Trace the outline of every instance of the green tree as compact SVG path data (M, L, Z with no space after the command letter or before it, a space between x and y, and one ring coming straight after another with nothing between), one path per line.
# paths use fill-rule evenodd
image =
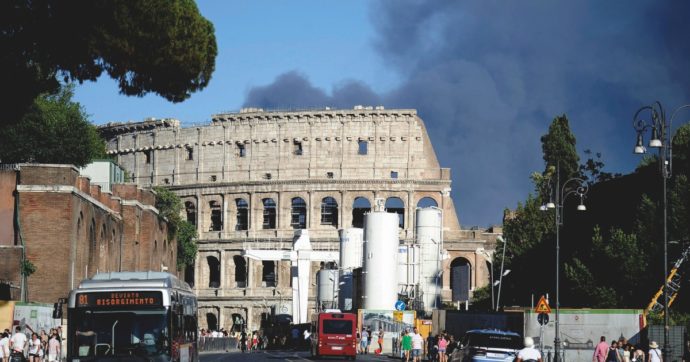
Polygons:
M103 141L98 135L96 128L87 120L87 116L79 104L72 101L73 91L73 85L63 87L56 95L43 95L37 98L19 123L0 129L0 161L6 163L32 162L73 164L79 166L84 166L96 158L101 158L105 156L105 146Z
M569 126L568 117L564 114L553 119L547 134L541 137L543 157L545 164L545 171L556 167L558 163L560 166L560 177L562 181L566 180L571 177L578 175L579 165L579 157L576 150L576 139Z
M2 123L16 123L30 106L35 98L43 93L55 93L59 87L59 81L94 81L104 72L118 81L121 94L139 96L152 92L174 102L180 102L207 85L214 70L217 51L213 25L201 16L193 0L80 0L70 1L48 0L31 1L21 0L8 0L0 2L0 57L1 81L12 88L3 110Z
M182 208L182 203L179 197L171 191L163 187L155 187L154 190L156 194L156 207L159 211L161 217L167 219L168 223L168 235L170 240L177 239L177 269L181 270L194 263L198 249L196 242L198 235L195 226L182 219L180 215Z

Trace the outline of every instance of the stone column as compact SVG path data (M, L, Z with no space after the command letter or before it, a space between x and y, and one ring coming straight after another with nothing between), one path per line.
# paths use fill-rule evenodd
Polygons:
M219 251L219 256L220 280L219 287L221 291L225 289L226 287L230 287L226 280L226 268L227 260L226 262L227 256L227 252L221 248Z

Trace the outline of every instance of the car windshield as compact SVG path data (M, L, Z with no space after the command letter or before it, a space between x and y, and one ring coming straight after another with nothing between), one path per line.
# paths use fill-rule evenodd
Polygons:
M139 357L143 358L161 355L170 355L169 344L168 315L164 309L158 310L123 310L117 311L79 310L75 311L73 331L71 333L74 339L72 354L83 360L111 359L115 357Z
M513 349L518 349L522 348L522 341L519 336L493 333L468 333L466 336L466 345L475 348L490 348Z

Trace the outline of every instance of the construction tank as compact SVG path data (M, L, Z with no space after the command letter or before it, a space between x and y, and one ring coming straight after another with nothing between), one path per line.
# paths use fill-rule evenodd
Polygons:
M398 298L398 284L397 261L399 241L398 220L398 214L382 212L372 212L364 216L364 236L363 249L364 253L363 274L363 305L364 309L371 309L388 310L393 309Z
M411 298L415 297L414 294L415 285L419 284L419 247L415 245L400 245L398 249L398 282L399 286L398 293Z
M323 309L330 309L337 308L338 276L338 270L334 269L325 269L318 271L317 276L318 289L317 290L317 303Z
M415 239L420 251L420 287L422 294L423 310L430 315L432 310L439 307L441 286L440 281L441 264L443 247L442 240L442 210L436 207L416 208L416 226Z
M363 229L359 228L349 228L339 230L340 244L339 280L338 307L344 311L349 311L353 310L354 290L354 281L352 273L354 269L362 267Z
M341 269L353 269L362 267L363 229L359 228L347 228L339 230L340 244L340 261L339 265Z

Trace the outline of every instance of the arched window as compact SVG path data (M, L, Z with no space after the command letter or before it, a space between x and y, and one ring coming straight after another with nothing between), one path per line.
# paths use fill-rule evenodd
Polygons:
M89 270L96 266L95 264L97 252L97 244L96 233L95 229L96 229L95 221L93 218L90 224L88 233L89 237L89 246L90 244L89 257L90 264Z
M245 199L240 198L235 199L236 207L236 214L237 214L235 230L239 231L248 230L248 204Z
M267 198L262 200L264 208L263 213L263 229L276 229L276 205L274 200L270 198Z
M371 205L368 199L364 197L355 197L352 208L352 227L359 228L363 228L364 220L364 214L371 211Z
M237 313L233 313L232 316L232 323L231 332L234 332L241 333L245 325L245 321L243 316L242 315Z
M219 202L215 201L210 201L209 206L211 213L211 225L208 231L218 231L222 230L222 217L221 206Z
M398 214L399 218L399 227L405 229L405 207L403 202L400 198L396 197L391 197L386 200L385 207L386 211L390 213L394 213Z
M242 288L246 287L247 274L246 263L245 258L239 255L233 256L233 260L235 267L235 277L236 287Z
M275 261L262 261L262 265L263 269L262 274L262 287L276 287Z
M186 201L184 205L185 205L186 218L189 223L196 226L196 207L194 203L190 201Z
M471 266L468 260L459 256L452 261L450 267L451 271L450 280L450 285L452 292L452 301L465 301L469 300L469 293L471 286Z
M295 229L307 229L307 208L306 203L303 199L299 197L292 198L291 207L291 226Z
M437 207L438 207L436 200L430 197L424 197L418 201L417 206L418 208Z
M209 288L220 288L220 263L218 259L214 256L207 256L207 260L209 272Z
M321 207L321 225L330 225L338 228L338 204L336 200L332 197L327 197L322 200Z
M193 289L194 285L195 272L195 268L194 264L192 264L186 266L184 274L184 279Z

